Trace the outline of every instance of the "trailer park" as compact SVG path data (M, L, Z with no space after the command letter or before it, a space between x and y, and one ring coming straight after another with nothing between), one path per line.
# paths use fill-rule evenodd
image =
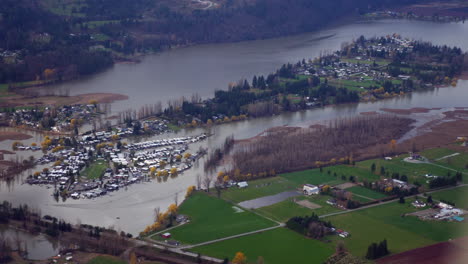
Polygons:
M364 258L369 245L385 239L391 255L468 235L468 225L464 215L468 212L468 203L463 199L468 193L468 178L466 164L468 152L459 153L450 149L431 149L417 154L407 154L357 162L353 165L339 165L277 175L278 176L237 183L229 180L221 191L211 190L199 190L186 199L178 208L179 221L169 229L162 229L142 235L143 239L166 246L223 259L231 259L239 251L244 253L251 263L261 256L268 263L298 263L307 257L313 263L322 263L334 252L337 244L344 242L346 249L354 256ZM317 215L319 220L332 225L326 228L325 235L318 239L313 239L290 229L288 223L291 218L308 216ZM437 178L445 179L458 176L456 185L436 186L431 181Z

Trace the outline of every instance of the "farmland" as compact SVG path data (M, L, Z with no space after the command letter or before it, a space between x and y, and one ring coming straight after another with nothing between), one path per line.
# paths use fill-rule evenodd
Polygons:
M427 245L465 235L463 231L464 223L425 221L420 220L416 217L412 216L403 216L404 214L416 211L408 202L404 204L396 202L357 211L351 213L333 216L324 219L330 221L337 227L346 230L352 234L349 238L344 239L345 244L352 254L358 256L364 256L369 245L373 242L379 241L387 239L390 250L392 254ZM336 242L342 238L334 236L329 239Z
M443 200L448 201L454 203L456 207L459 207L464 209L468 209L468 186L464 186L455 189L439 191L432 194L433 199L438 200Z
M285 222L289 219L295 216L300 216L311 215L313 212L317 215L322 215L331 213L341 211L341 210L335 207L329 205L325 202L332 197L325 195L316 195L318 196L295 198L298 200L307 200L321 207L320 208L312 209L307 208L300 205L295 202L292 198L272 205L263 207L256 209L257 212L273 219L281 222Z
M249 188L240 189L238 188L231 188L226 190L222 192L221 198L226 200L231 201L236 203L261 197L276 194L288 190L294 189L297 187L291 182L281 177L274 177L272 178L262 179L249 182Z
M236 252L240 251L245 254L249 263L255 263L258 257L262 256L267 264L303 263L304 259L308 259L308 263L323 263L334 251L333 246L303 236L287 229L281 228L276 229L248 236L228 240L195 248L191 251L212 256L222 259L226 257L232 259Z
M377 192L373 190L359 186L354 186L352 187L346 189L346 190L354 194L368 198L375 199L379 199L387 197L386 195L379 192Z
M243 210L223 200L208 196L207 194L198 192L184 202L180 207L179 213L190 216L190 223L184 225L171 230L172 235L175 239L185 243L193 244L234 235L256 230L269 227L274 226L274 223L251 212Z

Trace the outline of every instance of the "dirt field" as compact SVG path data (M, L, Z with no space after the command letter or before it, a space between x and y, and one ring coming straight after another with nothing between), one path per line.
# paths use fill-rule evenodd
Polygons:
M452 240L448 242L444 242L421 248L408 251L398 254L382 258L375 262L379 264L405 264L409 263L414 264L447 264L445 263L457 264L468 263L468 238L465 237L460 239Z
M32 136L18 132L6 131L0 131L0 141L9 140L25 140L31 138L32 138ZM9 153L4 153L7 154L11 154Z
M315 203L311 202L307 200L303 200L299 201L296 201L297 204L302 206L313 210L314 209L315 209L321 208L321 206Z

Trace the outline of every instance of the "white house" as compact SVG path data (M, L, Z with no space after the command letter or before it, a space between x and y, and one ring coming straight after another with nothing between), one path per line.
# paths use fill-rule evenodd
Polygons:
M238 182L237 184L239 188L244 188L248 187L248 183L245 181L241 182Z
M309 184L305 184L303 187L303 193L306 195L310 195L319 194L320 190L317 186Z

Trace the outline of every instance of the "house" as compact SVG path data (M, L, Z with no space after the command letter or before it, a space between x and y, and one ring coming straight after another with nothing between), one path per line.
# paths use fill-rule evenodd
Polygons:
M424 202L417 200L413 202L412 205L417 208L422 208L426 206L426 204Z
M311 195L318 194L320 193L320 189L317 186L309 184L305 184L303 187L303 193L306 195Z
M245 181L241 182L238 182L237 184L239 188L244 188L248 187L248 183Z
M171 234L167 232L165 234L164 232L161 236L164 238L166 238L166 239L171 237Z

